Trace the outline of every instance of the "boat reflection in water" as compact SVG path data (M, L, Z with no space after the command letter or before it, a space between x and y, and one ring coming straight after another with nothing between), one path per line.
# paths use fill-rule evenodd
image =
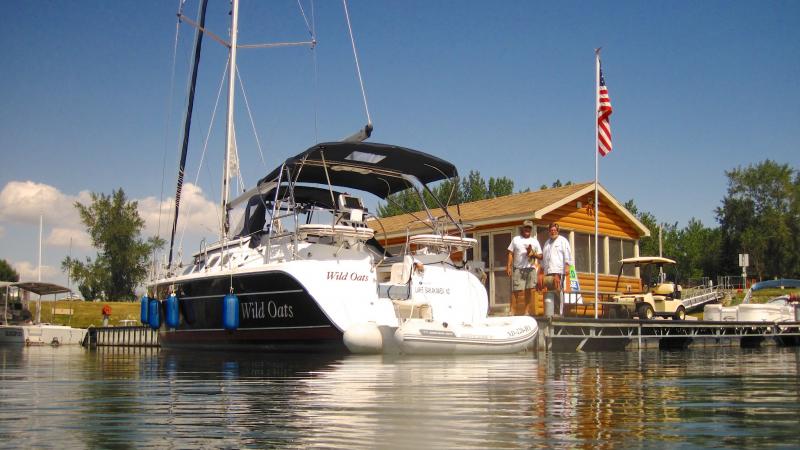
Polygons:
M566 353L444 357L396 357L385 355L352 355L333 357L322 355L180 352L107 348L83 353L80 348L0 348L0 364L5 382L0 411L4 438L13 435L16 447L38 447L57 441L63 446L122 447L324 447L328 448L425 447L434 444L442 448L533 447L709 446L734 448L798 442L793 425L800 410L797 376L800 354L796 348L767 347L759 349L714 348L677 352L615 352L586 354Z

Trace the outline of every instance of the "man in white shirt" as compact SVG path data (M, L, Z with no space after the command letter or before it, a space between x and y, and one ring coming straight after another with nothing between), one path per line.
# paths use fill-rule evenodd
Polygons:
M556 223L551 223L548 227L549 239L544 243L542 263L539 270L545 275L544 281L547 292L544 297L553 300L554 312L561 314L561 292L565 290L570 293L570 268L573 264L571 248L567 239L559 235L559 225Z
M531 236L533 221L525 220L518 236L513 238L508 248L506 272L512 281L512 291L510 309L510 315L524 315L529 313L528 309L532 303L534 291L537 287L536 276L536 260L542 258L541 247L537 239Z

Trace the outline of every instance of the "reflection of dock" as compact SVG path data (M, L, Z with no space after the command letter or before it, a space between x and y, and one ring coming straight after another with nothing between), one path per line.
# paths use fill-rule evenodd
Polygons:
M86 336L83 345L87 347L113 346L122 347L156 347L160 346L158 338L158 331L145 326L123 326L121 327L110 327L88 328Z
M555 317L551 318L537 317L540 328L538 343L539 350L566 351L635 350L652 348L669 349L693 347L722 346L754 347L764 344L787 345L800 345L800 322L720 322L698 321L601 319L574 317Z

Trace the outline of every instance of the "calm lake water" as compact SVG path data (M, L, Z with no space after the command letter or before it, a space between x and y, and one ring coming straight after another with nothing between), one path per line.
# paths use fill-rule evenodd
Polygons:
M0 348L0 446L17 448L268 447L383 448L477 448L580 447L589 448L669 447L792 448L800 447L800 349L769 347L758 349L721 348L670 352L648 351L639 352L528 354L498 357L337 357L201 353L189 354L153 350L105 349L94 351L66 347Z

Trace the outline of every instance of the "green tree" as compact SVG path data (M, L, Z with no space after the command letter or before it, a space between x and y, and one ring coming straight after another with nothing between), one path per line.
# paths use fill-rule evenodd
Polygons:
M720 274L718 266L720 247L720 234L719 229L706 228L698 219L691 218L686 226L677 233L677 252L676 257L683 277L690 278L696 278L705 276L712 277Z
M505 177L496 178L490 177L488 184L478 171L473 170L465 177L445 180L433 186L429 192L425 191L423 195L426 203L429 207L436 207L440 204L449 205L475 201L507 195L513 193L514 182L510 179ZM388 196L385 204L378 204L378 213L380 217L387 217L422 210L423 206L419 197L415 190L410 188Z
M94 261L88 258L84 263L67 257L62 263L62 269L70 272L72 279L78 283L79 289L86 299L135 299L134 290L145 278L150 255L153 249L163 246L163 240L156 238L143 241L140 236L144 223L138 213L137 202L127 200L124 192L121 188L108 195L91 193L92 202L88 206L76 201L75 205L98 253Z
M721 238L720 267L729 273L736 273L738 269L738 253L750 254L751 271L760 279L782 276L797 277L800 272L800 244L798 237L800 214L799 196L800 188L800 174L788 165L767 160L744 168L739 167L725 173L728 178L728 189L721 206L716 209L717 220L720 224Z
M488 198L494 198L509 195L513 193L514 185L514 181L506 177L500 177L498 178L490 177L488 181ZM520 191L523 192L530 190L528 188L524 191Z
M4 259L0 259L0 281L6 281L15 282L19 281L19 275L13 267Z
M549 187L545 184L540 185L540 190L544 190L550 188L555 188L572 185L574 183L571 181L567 181L563 184L560 179L556 179Z

